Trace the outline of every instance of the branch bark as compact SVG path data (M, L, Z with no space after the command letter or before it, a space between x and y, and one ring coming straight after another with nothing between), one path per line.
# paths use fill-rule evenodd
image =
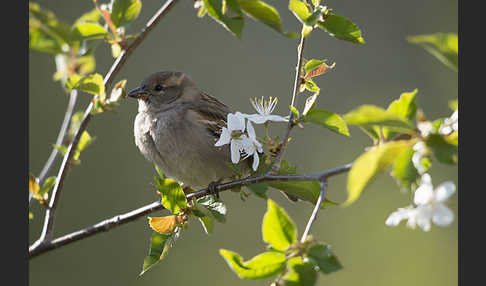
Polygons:
M299 88L300 74L302 63L303 53L305 42L305 36L302 30L301 35L300 42L298 46L297 60L296 71L294 81L293 91L291 103L291 106L294 107L296 100L297 93ZM277 154L272 168L269 173L276 173L280 166L280 163L285 149L288 143L289 138L291 130L293 127L293 119L294 115L292 111L290 111L289 116L289 120L285 136L283 140L283 144L281 148Z
M72 159L82 133L86 128L92 116L91 111L94 105L92 100L86 109L80 126L75 135L73 140L69 146L58 173L57 178L56 185L54 186L44 220L44 224L42 232L39 239L31 246L35 248L52 240L56 208L58 204L64 181L72 163ZM147 23L137 38L128 46L126 50L123 50L106 75L104 79L105 86L109 86L124 64L129 56L140 44L159 22L163 17L178 0L167 0L166 2ZM93 98L96 99L97 95Z
M164 209L159 200L147 205L124 214L118 215L85 228L41 244L33 244L29 249L29 259L49 251L74 242L94 235L98 233L105 232L124 224L135 220L141 217L156 211ZM351 167L351 163L340 167L313 174L291 175L272 175L268 174L260 176L247 178L217 185L214 189L219 192L231 189L235 187L244 186L263 182L274 181L309 181L314 180L321 181L321 190L320 195L313 213L304 233L303 239L307 235L321 205L324 199L325 195L323 191L323 181L330 177L347 172ZM210 194L212 192L207 188L189 194L185 196L189 200L193 198L199 198Z

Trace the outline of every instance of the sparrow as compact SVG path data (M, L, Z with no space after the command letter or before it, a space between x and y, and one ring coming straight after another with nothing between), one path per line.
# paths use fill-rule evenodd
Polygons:
M231 155L229 145L215 146L215 144L221 136L222 128L227 126L227 116L231 111L225 104L198 88L195 82L185 73L178 71L161 71L152 74L145 78L138 87L130 91L127 96L138 100L138 111L134 124L134 134L136 146L145 157L161 169L166 176L182 183L195 189L206 188L212 184L230 180L236 177L232 167ZM244 176L250 175L251 160L239 160L238 167Z

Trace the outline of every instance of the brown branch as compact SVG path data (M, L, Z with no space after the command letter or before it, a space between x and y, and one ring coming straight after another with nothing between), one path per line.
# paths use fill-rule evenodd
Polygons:
M65 135L69 127L70 121L74 108L77 98L77 90L72 90L70 96L68 104L61 127L56 140L56 145L62 145L64 141ZM53 148L53 149L45 164L40 173L39 178L39 184L41 184L55 161L56 157L59 152L57 148ZM29 205L33 196L29 190Z
M132 211L102 221L96 224L52 240L39 245L33 244L29 249L29 259L49 251L85 238L95 235L95 234L108 231L116 227L135 220L155 211L165 209L159 201L157 201ZM347 172L351 167L351 163L340 167L313 174L291 175L270 175L268 174L256 177L251 177L222 184L216 185L215 190L219 192L231 189L235 187L245 186L258 183L272 181L321 181L321 192L316 207L321 204L324 199L323 190L322 192L323 181L330 177ZM199 198L205 196L211 193L210 189L206 188L186 195L186 199ZM317 215L313 213L311 225ZM308 223L308 227L307 234L310 228Z
M298 46L297 61L296 70L293 89L293 93L291 102L291 106L294 107L296 99L300 84L299 85L300 79L300 70L301 72L303 49L304 51L305 38L302 30L301 35L300 42ZM289 120L288 125L285 136L283 140L283 144L277 154L274 162L272 168L269 173L276 173L280 166L280 163L285 149L288 143L291 130L294 125L293 119L294 115L292 111L290 111L289 116Z
M45 216L43 229L39 239L30 248L36 248L49 241L52 239L54 222L56 209L58 203L65 178L72 163L72 159L82 133L86 128L92 116L91 111L93 107L93 100L86 109L80 126L75 135L73 140L69 146L58 173L56 184L51 194L51 198ZM162 18L178 0L168 0L155 14L147 23L140 34L120 55L116 60L107 74L104 79L105 86L109 86L112 82L126 61L128 57L140 44L146 37L151 30L159 23Z

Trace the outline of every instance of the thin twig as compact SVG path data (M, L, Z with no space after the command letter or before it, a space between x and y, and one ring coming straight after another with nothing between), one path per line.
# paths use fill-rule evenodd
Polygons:
M300 243L304 243L310 231L311 227L313 223L316 219L317 217L317 213L318 213L325 198L326 192L327 182L325 181L321 181L320 184L320 194L316 204L307 224L303 234Z
M160 201L157 201L132 211L102 221L96 224L52 240L53 241L47 241L40 245L34 244L29 248L29 257L32 258L49 251L57 248L111 229L129 222L133 221L150 213L164 209ZM217 185L215 189L219 192L231 189L240 186L245 186L258 183L270 181L312 181L324 179L347 172L350 168L350 164L340 167L313 174L291 175L264 175L256 177L251 177L227 183ZM211 193L210 189L206 188L191 193L185 196L188 200L205 196ZM321 193L317 202L316 207L321 205L324 198L321 185ZM315 220L315 214L313 213L313 220Z
M300 42L298 46L297 61L296 70L293 89L293 93L291 102L291 106L294 107L296 100L296 98L299 88L301 65L302 67L302 57L304 48L305 40L305 36L302 30L301 35ZM290 111L289 116L289 120L285 136L283 140L283 143L277 155L271 170L269 173L276 173L280 166L280 163L285 149L288 143L290 132L293 127L293 119L294 115L292 111Z
M69 146L58 173L56 184L51 194L51 198L45 216L43 229L40 238L32 245L37 247L42 244L52 239L53 228L56 208L60 197L60 195L65 178L71 165L71 162L80 138L87 126L91 118L91 111L94 105L92 100L86 109L79 128L76 133L73 140ZM123 51L114 63L104 79L105 86L109 86L126 61L128 57L140 44L146 37L151 30L159 23L162 18L178 0L168 0L155 14L148 22L138 37L129 45L127 49ZM94 99L98 97L96 95Z
M71 90L70 96L68 104L60 130L56 140L56 145L62 145L64 141L65 135L69 127L71 117L76 103L77 97L77 90ZM40 174L38 178L39 180L39 184L41 184L45 178L53 164L59 152L57 148L53 148L53 149ZM29 190L29 205L33 196Z

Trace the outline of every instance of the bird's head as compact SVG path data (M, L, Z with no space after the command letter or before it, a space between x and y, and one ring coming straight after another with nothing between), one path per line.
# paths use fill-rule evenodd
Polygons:
M193 93L189 92L184 92L182 91L196 87L194 83L185 73L176 71L160 71L162 72L157 72L150 75L141 82L140 86L132 90L128 94L128 96L134 98L139 99L140 104L146 105L149 108L154 108L158 109L166 106L179 100L183 100L187 96Z

